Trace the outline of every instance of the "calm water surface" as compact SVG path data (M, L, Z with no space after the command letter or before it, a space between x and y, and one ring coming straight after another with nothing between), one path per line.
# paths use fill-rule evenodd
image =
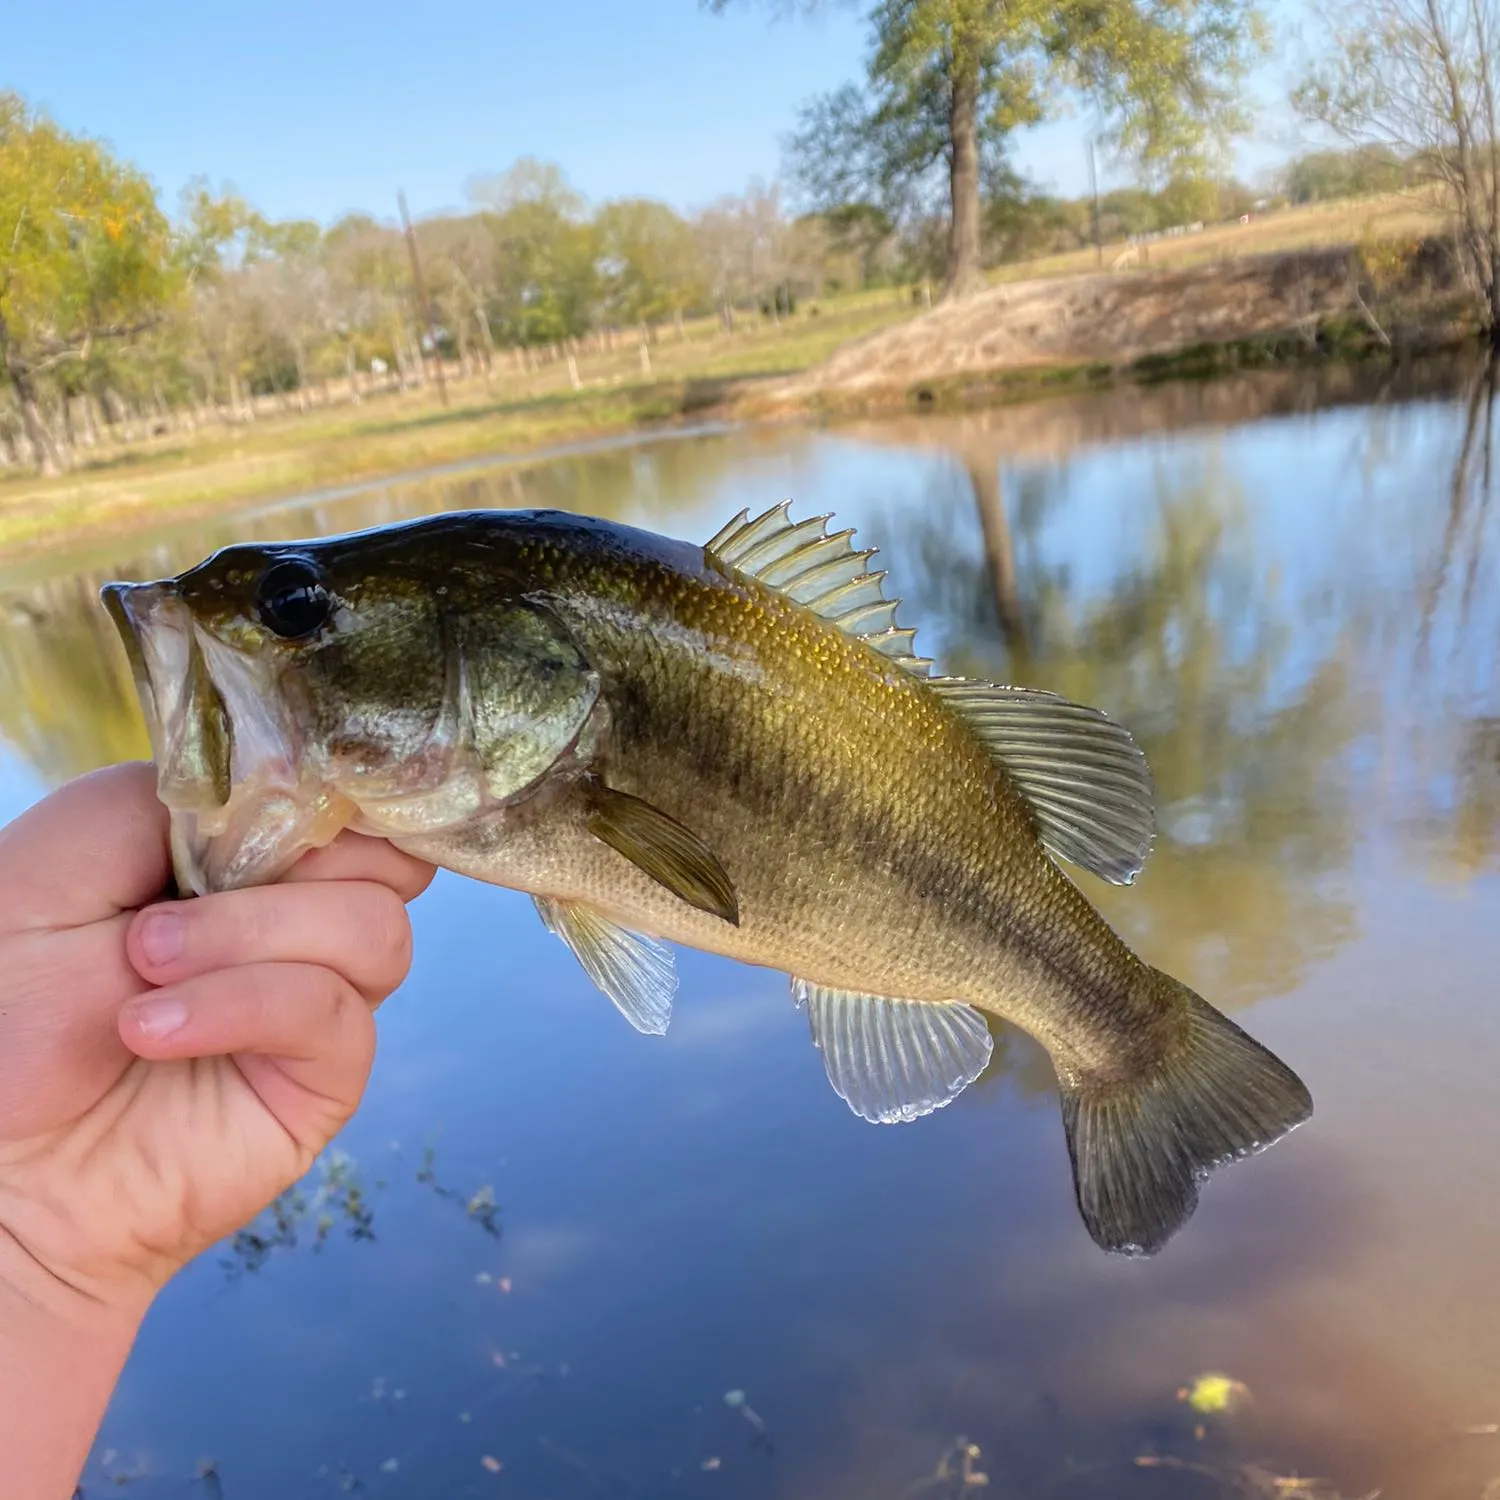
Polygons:
M1463 1430L1500 1421L1500 675L1500 527L1485 476L1491 416L1455 373L1432 373L1377 391L1290 377L823 432L777 429L687 437L222 515L95 554L11 569L0 595L0 818L75 773L146 750L132 694L94 591L101 578L159 576L232 539L323 533L461 505L563 505L705 540L733 512L793 496L800 514L831 510L878 546L923 647L945 666L1061 690L1122 716L1148 749L1160 792L1162 836L1135 889L1088 888L1142 953L1240 1017L1309 1081L1317 1117L1277 1150L1216 1177L1188 1229L1155 1261L1129 1264L1099 1255L1078 1222L1049 1068L1025 1037L1008 1037L990 1071L949 1109L907 1127L866 1126L833 1094L782 976L689 952L669 1037L635 1035L517 895L442 875L414 910L418 957L409 982L382 1012L382 1048L364 1109L295 1198L190 1268L153 1310L86 1475L86 1493L247 1497L664 1496L819 1500L959 1494L955 1478L914 1490L960 1436L976 1445L993 1494L1021 1496L1216 1496L1236 1463L1323 1477L1350 1493L1475 1497L1500 1469L1500 1437ZM1198 1436L1178 1388L1209 1370L1244 1381L1254 1399Z

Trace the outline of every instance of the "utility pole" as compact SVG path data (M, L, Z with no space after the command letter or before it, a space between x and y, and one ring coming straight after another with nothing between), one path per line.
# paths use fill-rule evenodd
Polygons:
M410 259L414 283L421 312L433 343L437 383L442 405L446 407L448 402L441 350L437 340L437 331L421 270L417 244L403 191L398 190L398 202Z
M1095 153L1095 139L1091 134L1088 141L1089 149L1089 164L1092 204L1092 227L1096 253L1096 265L1102 265L1102 246L1100 236L1100 214Z

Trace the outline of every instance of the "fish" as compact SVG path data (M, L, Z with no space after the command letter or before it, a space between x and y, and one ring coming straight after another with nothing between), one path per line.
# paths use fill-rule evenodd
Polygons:
M1099 710L1047 691L943 674L917 650L868 548L826 514L793 520L790 501L735 517L704 545L555 509L457 512L306 542L232 544L171 580L106 584L101 595L124 643L151 738L179 891L186 897L269 882L347 826L454 872L531 895L542 920L637 1032L664 1034L677 992L672 943L787 973L832 1088L860 1119L909 1123L949 1104L990 1064L993 1020L1026 1030L1051 1057L1078 1211L1094 1243L1112 1254L1153 1256L1183 1227L1214 1169L1267 1148L1311 1117L1312 1099L1297 1073L1184 984L1139 959L1087 898L1064 864L1125 886L1141 873L1155 835L1154 789L1144 755L1127 729Z

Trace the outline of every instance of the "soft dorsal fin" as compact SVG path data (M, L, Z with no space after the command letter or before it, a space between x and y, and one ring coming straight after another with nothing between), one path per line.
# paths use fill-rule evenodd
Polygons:
M534 895L533 901L546 927L567 945L595 985L609 998L637 1031L655 1035L665 1034L669 1023L676 986L675 968L671 951L654 939L624 929L587 906Z
M862 1118L875 1124L913 1121L948 1104L984 1070L994 1045L983 1016L966 1004L922 1002L837 990L794 978L793 995L799 1007L806 1006L812 1037L835 1092Z
M1127 730L1099 711L1050 693L954 677L932 679L929 686L965 719L1024 796L1038 824L1041 840L1048 851L1116 884L1131 884L1147 859L1155 830L1153 787L1145 757Z
M877 549L857 549L852 545L853 528L831 533L826 529L830 514L793 522L789 517L790 502L783 502L752 520L743 510L706 544L705 551L723 565L733 567L838 625L848 633L862 639L914 675L927 678L932 662L914 654L914 630L900 628L895 621L899 600L885 599L881 585L886 573L866 568Z

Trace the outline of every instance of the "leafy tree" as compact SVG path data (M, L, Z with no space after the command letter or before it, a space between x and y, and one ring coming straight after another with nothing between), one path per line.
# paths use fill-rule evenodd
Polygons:
M1158 214L1161 227L1165 227L1211 221L1219 217L1219 187L1213 180L1205 176L1194 174L1182 174L1171 177L1157 196Z
M866 202L851 202L835 206L821 215L832 255L852 257L858 268L858 284L868 286L887 280L892 269L896 224L891 214L877 204Z
M1500 19L1484 0L1350 0L1326 13L1324 54L1293 91L1297 109L1355 144L1384 147L1409 161L1414 179L1433 183L1446 201L1469 276L1484 305L1492 344L1500 346L1500 83Z
M1282 188L1292 203L1303 203L1365 194L1396 191L1405 185L1409 169L1402 157L1387 145L1371 145L1348 150L1330 150L1307 153L1288 163L1281 173Z
M597 293L597 241L593 226L584 217L584 204L557 165L523 157L504 174L470 179L469 196L489 210L487 221L494 240L497 264L495 324L516 343L550 343L586 332Z
M699 254L690 226L665 204L645 199L627 199L605 204L594 221L600 249L603 286L602 305L607 315L619 324L652 323L679 314L706 297Z
M936 193L945 193L948 205L947 290L961 295L981 284L981 183L999 161L1012 131L1051 118L1069 93L1088 98L1098 112L1101 138L1152 171L1199 163L1244 120L1235 102L1239 77L1264 40L1253 0L1015 0L876 0L869 14L872 36L864 86L849 85L806 106L791 149L798 179L814 200L824 205L871 199L898 213L930 207ZM713 10L725 9L732 0L699 0Z
M86 359L97 343L134 336L158 321L178 286L168 222L158 208L149 182L93 140L67 134L12 93L0 94L0 366L16 397L28 439L43 473L56 473L64 457L41 415L38 381L68 362Z

